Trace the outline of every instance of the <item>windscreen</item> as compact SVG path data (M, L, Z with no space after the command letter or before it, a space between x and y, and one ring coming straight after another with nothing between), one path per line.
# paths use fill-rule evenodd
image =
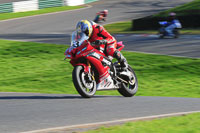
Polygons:
M72 34L71 41L71 46L76 47L77 47L81 46L84 41L88 39L88 36L85 35L85 33L79 32L78 31L74 31Z

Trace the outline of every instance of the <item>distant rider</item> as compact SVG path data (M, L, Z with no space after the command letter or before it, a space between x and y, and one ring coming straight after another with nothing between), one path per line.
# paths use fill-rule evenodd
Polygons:
M127 60L125 58L121 53L121 52L116 49L117 45L117 43L116 39L105 30L103 26L100 25L95 23L96 22L86 20L82 20L77 23L76 30L80 31L84 33L89 37L88 41L91 43L93 43L95 48L102 52L106 53L106 54L109 58L110 56L116 58L120 64L122 68L122 69L126 70L124 69L128 68Z
M173 13L169 13L168 21L166 25L166 28L165 29L169 36L174 36L173 31L175 28L182 28L182 26L179 20L177 19L176 14L177 13L171 12Z
M96 15L97 15L95 19L94 18L94 22L98 23L100 20L106 21L106 19L108 14L108 10L102 10L104 11L97 12Z

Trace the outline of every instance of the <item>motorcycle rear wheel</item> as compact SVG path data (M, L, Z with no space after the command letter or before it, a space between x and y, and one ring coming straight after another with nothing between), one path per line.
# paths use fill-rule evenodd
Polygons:
M179 38L180 33L178 33L180 32L176 29L173 31L175 36L173 37L175 38Z
M87 74L85 74L84 69L84 67L82 66L76 66L73 71L72 76L73 82L76 89L81 96L85 98L91 98L96 92L96 81L94 80L91 82L89 82L87 78Z
M134 84L132 85L129 83L122 83L121 88L118 89L118 92L125 97L131 97L135 95L138 89L138 81L136 75L134 71L131 67L132 66L128 66L128 70L131 72L132 72L134 79L133 78Z
M159 38L162 39L164 38L164 35L163 34L159 34Z

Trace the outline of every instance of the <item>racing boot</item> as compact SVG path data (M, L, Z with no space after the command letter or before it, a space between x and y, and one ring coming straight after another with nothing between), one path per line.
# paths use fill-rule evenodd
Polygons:
M122 70L127 70L128 67L128 63L126 59L120 52L116 50L113 55L113 57L117 59L121 66Z

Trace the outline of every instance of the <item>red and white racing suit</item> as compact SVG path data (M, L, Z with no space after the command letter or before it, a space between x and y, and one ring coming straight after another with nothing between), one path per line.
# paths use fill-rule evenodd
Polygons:
M116 49L117 45L117 42L115 38L106 31L103 27L103 26L97 24L92 22L92 25L93 31L88 41L91 43L93 43L97 41L98 40L106 40L106 44L102 44L94 45L94 47L100 51L105 53L108 57L110 56L116 58L120 63L122 67L123 68L127 68L127 62L123 55ZM110 75L108 74L100 73L100 80Z
M106 40L107 42L106 47L105 44L97 45L94 46L95 48L100 50L102 53L105 49L105 51L107 55L108 56L112 56L112 58L115 51L116 51L117 43L116 39L106 31L103 27L104 26L99 25L95 23L92 24L93 30L92 34L89 40L90 43L92 43L96 41L97 40Z

